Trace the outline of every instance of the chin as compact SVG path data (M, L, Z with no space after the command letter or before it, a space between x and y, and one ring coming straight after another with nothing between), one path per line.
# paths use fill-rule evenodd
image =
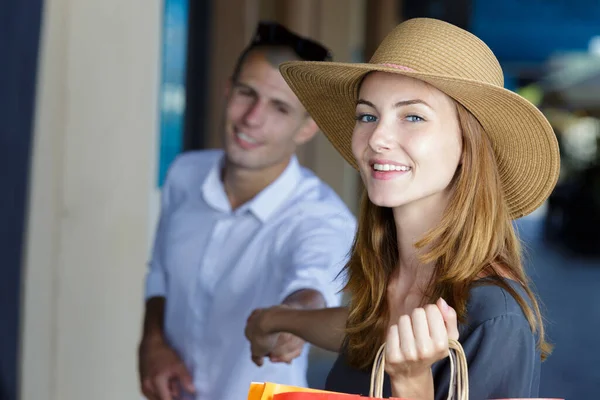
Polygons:
M375 194L373 195L369 194L369 198L372 203L377 206L382 207L392 208L400 206L405 203L399 199L395 198L392 196L381 194Z
M250 157L247 157L243 154L239 154L236 150L231 152L226 152L227 161L231 164L237 167L245 169L252 169L256 168L257 161L250 159Z

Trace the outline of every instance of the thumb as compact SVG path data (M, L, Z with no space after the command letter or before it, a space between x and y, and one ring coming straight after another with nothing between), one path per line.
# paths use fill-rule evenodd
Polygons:
M259 367L261 367L262 366L264 362L263 357L259 356L251 356L252 361Z
M448 335L450 339L458 340L459 336L457 319L457 315L455 310L447 304L447 302L441 297L436 304L440 310L441 313L444 320Z
M181 385L186 391L190 393L194 393L195 391L195 387L193 383L193 380L190 374L184 366L180 371L179 374L179 380Z

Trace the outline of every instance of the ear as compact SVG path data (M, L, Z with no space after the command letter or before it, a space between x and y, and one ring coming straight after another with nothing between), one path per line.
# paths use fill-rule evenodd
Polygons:
M307 117L306 120L300 128L294 137L294 141L297 145L301 145L311 140L319 130L318 126L315 122L311 117Z
M230 96L233 89L233 82L231 78L229 78L226 83L224 90L224 95L226 99Z

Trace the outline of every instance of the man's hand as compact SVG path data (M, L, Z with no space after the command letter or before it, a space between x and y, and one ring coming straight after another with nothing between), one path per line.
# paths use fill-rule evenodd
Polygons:
M280 310L291 309L284 304L266 309L258 309L252 312L247 321L245 332L247 338L251 344L251 353L253 362L259 366L263 365L265 357L269 357L271 362L281 362L290 363L302 353L305 341L300 338L289 333L281 332L272 332L269 328L269 319Z
M269 332L265 325L269 318L268 314L271 309L258 309L253 311L247 320L245 331L246 338L250 341L251 347L251 357L253 362L258 366L262 366L264 361L264 357L268 356L277 344L281 334L278 332L273 333Z
M173 400L178 398L182 394L181 389L194 394L195 389L193 385L193 381L190 374L180 358L173 349L166 344L163 340L143 340L139 347L139 368L141 388L142 393L150 400Z
M277 342L272 350L269 354L269 358L271 362L284 362L290 364L293 360L301 355L304 347L305 341L300 338L289 333L281 333L278 338Z

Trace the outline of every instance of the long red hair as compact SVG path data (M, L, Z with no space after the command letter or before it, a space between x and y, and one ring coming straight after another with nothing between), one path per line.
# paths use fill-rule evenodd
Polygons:
M530 284L522 264L520 242L515 232L503 192L493 148L479 121L461 105L456 103L458 119L462 133L463 143L462 163L458 168L452 182L453 190L448 206L438 226L427 233L415 246L423 251L419 259L424 263L436 263L435 273L426 291L426 302L433 302L441 296L456 310L460 323L465 321L467 303L470 289L480 277L485 276L507 291L518 301L534 333L538 334L538 343L543 359L551 352L551 345L545 340L543 323L537 299L530 288ZM389 321L389 312L386 294L391 275L398 267L399 255L394 218L391 209L374 205L365 193L362 199L356 236L349 261L343 270L348 279L345 291L350 294L349 315L346 332L347 355L350 364L359 368L366 368L371 365L376 351L382 343ZM501 278L508 277L520 283L529 299L530 304Z

